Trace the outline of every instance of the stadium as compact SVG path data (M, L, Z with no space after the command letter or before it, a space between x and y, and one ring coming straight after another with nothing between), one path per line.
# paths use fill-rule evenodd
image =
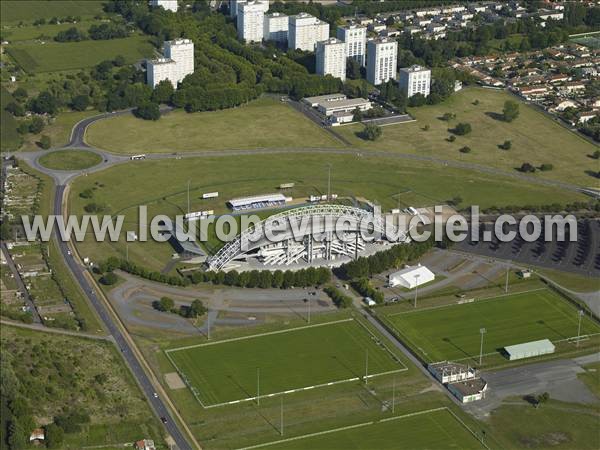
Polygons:
M391 242L406 242L407 232L400 232L398 236L387 236L384 219L365 209L337 204L313 204L289 209L271 216L239 234L235 239L229 242L206 261L210 270L247 269L259 267L272 268L284 267L293 269L308 266L335 266L358 256L373 253ZM363 239L361 233L376 233L377 239L367 242ZM274 235L277 230L277 241L273 242L268 236ZM343 224L343 232L336 228L336 224Z

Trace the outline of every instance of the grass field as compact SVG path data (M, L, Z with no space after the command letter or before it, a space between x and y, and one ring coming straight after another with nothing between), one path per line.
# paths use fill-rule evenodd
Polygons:
M62 112L47 125L44 128L41 133L35 135L31 134L26 135L20 150L25 151L34 151L41 150L38 144L42 135L46 135L50 137L52 147L59 147L68 144L73 126L82 119L98 114L98 112L93 110L87 110L82 112L74 111L68 111Z
M320 434L264 446L260 448L277 448L283 450L318 449L339 450L378 449L392 449L409 448L414 450L421 449L479 449L484 447L462 423L446 409L439 410L405 417L398 417L347 429Z
M244 106L232 109L212 112L190 113L175 111L164 116L158 121L144 121L131 116L121 116L100 121L90 126L86 133L87 142L94 146L118 153L163 153L226 149L272 147L335 147L341 145L332 136L289 106L271 98L261 98Z
M534 291L479 301L472 303L389 315L388 319L413 348L429 361L470 359L478 361L480 346L480 328L484 327L487 331L484 337L483 354L496 353L506 346L547 338L554 342L576 336L578 324L577 310L553 292L543 289ZM582 335L600 332L600 327L588 317L583 318L581 331Z
M390 352L377 345L370 333L359 323L352 320L287 330L270 334L168 350L170 359L187 380L205 406L257 397L257 378L260 378L260 397L272 394L335 382L341 382L387 372L406 369ZM368 357L368 373L365 366Z
M54 24L36 25L7 27L2 30L2 37L12 43L37 39L43 39L47 40L52 39L60 32L74 27L81 31L86 32L92 24L99 24L102 22L95 20L83 20L76 23L66 23Z
M138 230L137 213L138 205L147 205L149 217L157 214L180 215L187 209L187 180L191 180L190 197L192 211L212 209L218 214L226 212L225 202L233 197L274 192L281 183L295 182L295 186L288 194L295 198L327 192L327 163L332 163L332 192L344 196L364 197L381 205L385 209L401 206L424 206L444 203L456 195L463 198L463 205L478 204L482 207L512 204L564 203L587 198L582 195L538 185L528 185L489 175L413 161L348 155L296 154L221 157L137 162L133 164L119 165L75 180L71 190L70 207L74 214L83 214L83 207L91 201L106 205L109 214L124 214L127 229ZM168 243L144 242L129 243L129 258L135 262L160 271L169 260L173 251ZM114 255L125 257L125 242L97 244L91 237L78 245L83 255L99 260ZM219 191L219 199L201 200L201 193ZM94 190L93 200L79 198L79 193L88 188ZM128 196L120 195L125 190Z
M61 170L80 170L92 167L93 166L102 162L102 157L95 153L82 150L62 150L45 154L39 159L39 163L45 167L50 169Z
M594 185L594 180L586 173L592 165L589 156L598 148L505 92L478 88L467 88L455 94L443 104L409 109L417 121L383 128L383 138L374 142L366 142L355 135L363 128L358 125L340 127L338 131L354 145L370 149L397 151L480 164L509 171L513 171L525 161L539 167L543 163L551 163L555 166L552 171L535 174L541 178L556 179L588 186ZM510 99L520 102L520 115L513 123L507 123L497 118L502 111L504 102ZM469 122L473 132L466 136L457 136L455 142L451 143L446 140L450 134L448 130L459 122ZM456 113L457 118L449 123L439 119L446 112ZM512 149L505 151L497 147L506 140L512 141ZM464 146L468 146L473 150L467 155L458 151ZM422 129L425 125L431 126L427 132ZM476 100L480 101L478 105L472 104Z
M5 110L5 106L13 100L13 96L3 87L1 88L0 113L0 136L1 134L0 147L1 151L15 151L21 144L22 139L17 131L18 123L14 116Z
M146 57L152 56L154 50L147 37L141 36L134 36L129 38L96 41L92 40L77 42L63 43L55 42L18 44L7 46L6 50L21 68L29 73L38 73L71 70L91 67L105 60L112 60L118 55L122 55L128 63L133 63Z
M54 17L79 16L83 18L90 17L103 13L102 5L105 1L89 0L2 0L0 6L1 24L8 24L17 23L21 21L28 23L42 18L46 19L50 19Z

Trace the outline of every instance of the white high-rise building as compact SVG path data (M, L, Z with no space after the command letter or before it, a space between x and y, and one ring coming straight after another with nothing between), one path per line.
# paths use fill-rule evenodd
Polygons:
M320 75L325 75L329 74L335 77L340 78L343 82L346 78L346 47L345 43L338 39L334 38L330 38L327 40L318 42L316 50L316 73Z
M164 57L153 60L147 60L147 83L154 88L160 81L167 79L172 83L175 88L186 76L194 72L194 45L192 41L188 39L177 39L172 41L165 41L164 46Z
M431 74L431 70L422 66L414 65L407 68L401 68L399 74L399 86L406 94L408 98L409 98L420 92L425 97L430 94Z
M247 43L254 42L261 42L263 38L264 27L265 5L268 11L268 2L258 1L249 1L242 4L238 5L237 23L238 35L239 39L244 39Z
M241 9L242 5L252 1L253 0L229 0L229 12L231 17L237 17ZM263 4L265 14L269 8L269 0L256 0Z
M286 42L288 38L289 17L287 15L276 12L271 14L266 14L264 18L264 27L263 36L265 40L279 42Z
M315 51L317 42L329 39L329 24L307 13L301 13L294 16L290 16L289 21L288 46L291 49L298 49L306 51Z
M150 3L151 6L162 7L166 10L169 10L173 12L177 12L178 8L178 1L176 0L151 0Z
M365 66L366 62L366 54L367 32L366 27L359 25L353 25L355 24L337 28L337 38L345 42L346 46L346 55L348 58L352 58L359 62L361 66Z
M374 85L378 85L396 77L397 56L397 41L385 38L379 38L367 42L367 80Z

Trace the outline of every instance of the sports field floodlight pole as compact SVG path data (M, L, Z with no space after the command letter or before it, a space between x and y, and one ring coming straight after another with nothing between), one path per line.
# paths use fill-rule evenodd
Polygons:
M365 369L365 384L369 383L368 382L368 349L366 349Z
M580 338L581 330L581 326L582 318L584 314L584 312L581 308L578 312L578 334L576 346L579 347Z
M282 437L284 434L284 424L283 405L283 394L281 397L280 420L280 433Z
M394 377L393 380L392 398L392 414L396 413L395 412L395 393L396 381L396 377Z
M187 212L189 215L190 211L190 187L191 179L188 179L187 186Z
M505 293L508 293L509 278L510 264L511 263L507 264L506 276L505 285Z
M331 167L332 167L330 163L327 164L328 170L328 178L327 197L327 201L329 202L331 198Z
M481 367L482 363L483 347L483 343L484 335L486 332L487 331L486 328L480 328L481 339L480 344L480 349L479 364Z
M310 325L311 319L311 300L309 295L308 300L308 322Z
M418 279L420 276L420 274L416 274L414 275L415 279L415 291L414 304L414 308L418 307L417 306L418 290Z
M207 339L210 340L210 308L207 312Z
M257 368L257 404L259 407L260 403L260 368Z

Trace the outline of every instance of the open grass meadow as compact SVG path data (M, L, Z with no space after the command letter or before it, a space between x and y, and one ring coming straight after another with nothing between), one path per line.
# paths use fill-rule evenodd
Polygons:
M8 53L22 69L31 74L79 69L91 67L105 60L112 60L118 55L122 55L128 63L133 63L139 60L153 55L154 49L146 36L133 36L127 38L108 40L89 40L78 42L61 43L57 42L15 44L5 47Z
M187 208L187 181L190 180L190 207L192 211L212 209L218 214L226 213L225 202L232 198L248 195L275 192L281 183L294 182L296 186L286 193L296 199L327 192L327 162L332 164L332 192L342 197L365 197L387 209L402 206L427 206L444 203L455 196L463 197L463 205L477 204L482 207L513 204L563 203L586 199L583 195L539 185L529 185L509 179L415 161L350 155L291 153L287 154L172 159L157 161L148 160L120 165L76 179L71 189L70 208L73 213L82 215L84 206L91 202L104 205L107 214L125 214L124 229L138 231L138 209L140 205L148 205L148 218L161 213L173 216L184 213ZM129 259L153 270L162 270L174 252L170 244L150 241L129 243ZM125 237L119 242L96 243L90 235L84 242L78 244L83 256L88 256L96 261L115 255L125 258ZM202 200L202 193L219 191L219 198ZM92 199L81 198L79 194L86 189L93 189Z
M585 172L593 169L593 161L589 156L597 147L506 92L479 88L467 88L454 94L445 102L441 104L410 109L410 113L416 118L416 122L407 123L384 127L382 138L374 142L364 141L355 134L363 130L361 125L345 126L338 128L339 133L348 139L353 145L367 149L397 151L484 165L512 172L524 162L528 162L537 167L544 163L551 163L554 167L553 171L535 173L538 177L565 181L586 186L594 186L595 180ZM499 118L506 100L514 100L520 103L520 116L510 124L503 121ZM465 136L456 136L455 142L450 142L446 139L452 134L448 131L460 122L469 122L473 131ZM456 113L456 119L449 122L441 120L443 113ZM502 150L498 146L508 139L512 144L511 150ZM465 146L470 147L472 152L465 154L458 150ZM427 131L423 130L426 125L430 127Z
M0 20L3 25L8 24L17 24L20 22L29 23L39 19L50 19L54 17L77 16L84 18L93 17L103 13L103 5L104 1L97 0L3 0L0 3Z
M90 126L86 133L86 139L91 145L117 153L162 153L228 149L242 149L268 147L282 148L332 147L340 146L339 142L327 132L287 105L268 97L264 97L237 108L211 112L189 113L182 111L176 111L166 114L157 122L137 119L132 115L115 117L97 122Z
M262 448L275 448L283 450L318 449L339 450L380 449L378 450L408 448L415 450L420 449L480 449L484 448L480 441L447 409L441 409L403 417L392 417L388 419L370 423L360 426L323 433L264 446Z
M373 375L406 369L392 353L376 342L374 336L355 320L340 321L286 330L275 333L167 350L169 358L186 379L204 406L224 403L314 386L359 379L366 375Z
M102 162L102 157L96 153L82 150L61 150L43 155L39 160L40 164L47 168L58 170L80 170L89 168Z
M483 346L483 354L497 354L506 346L547 338L555 343L559 341L578 336L578 317L577 310L555 293L545 288L522 293L476 301L472 303L425 309L387 315L388 320L407 343L426 360L430 362L446 360L468 360L472 363L478 361L480 348L480 328L486 328ZM587 316L582 319L581 335L600 333L600 326Z

